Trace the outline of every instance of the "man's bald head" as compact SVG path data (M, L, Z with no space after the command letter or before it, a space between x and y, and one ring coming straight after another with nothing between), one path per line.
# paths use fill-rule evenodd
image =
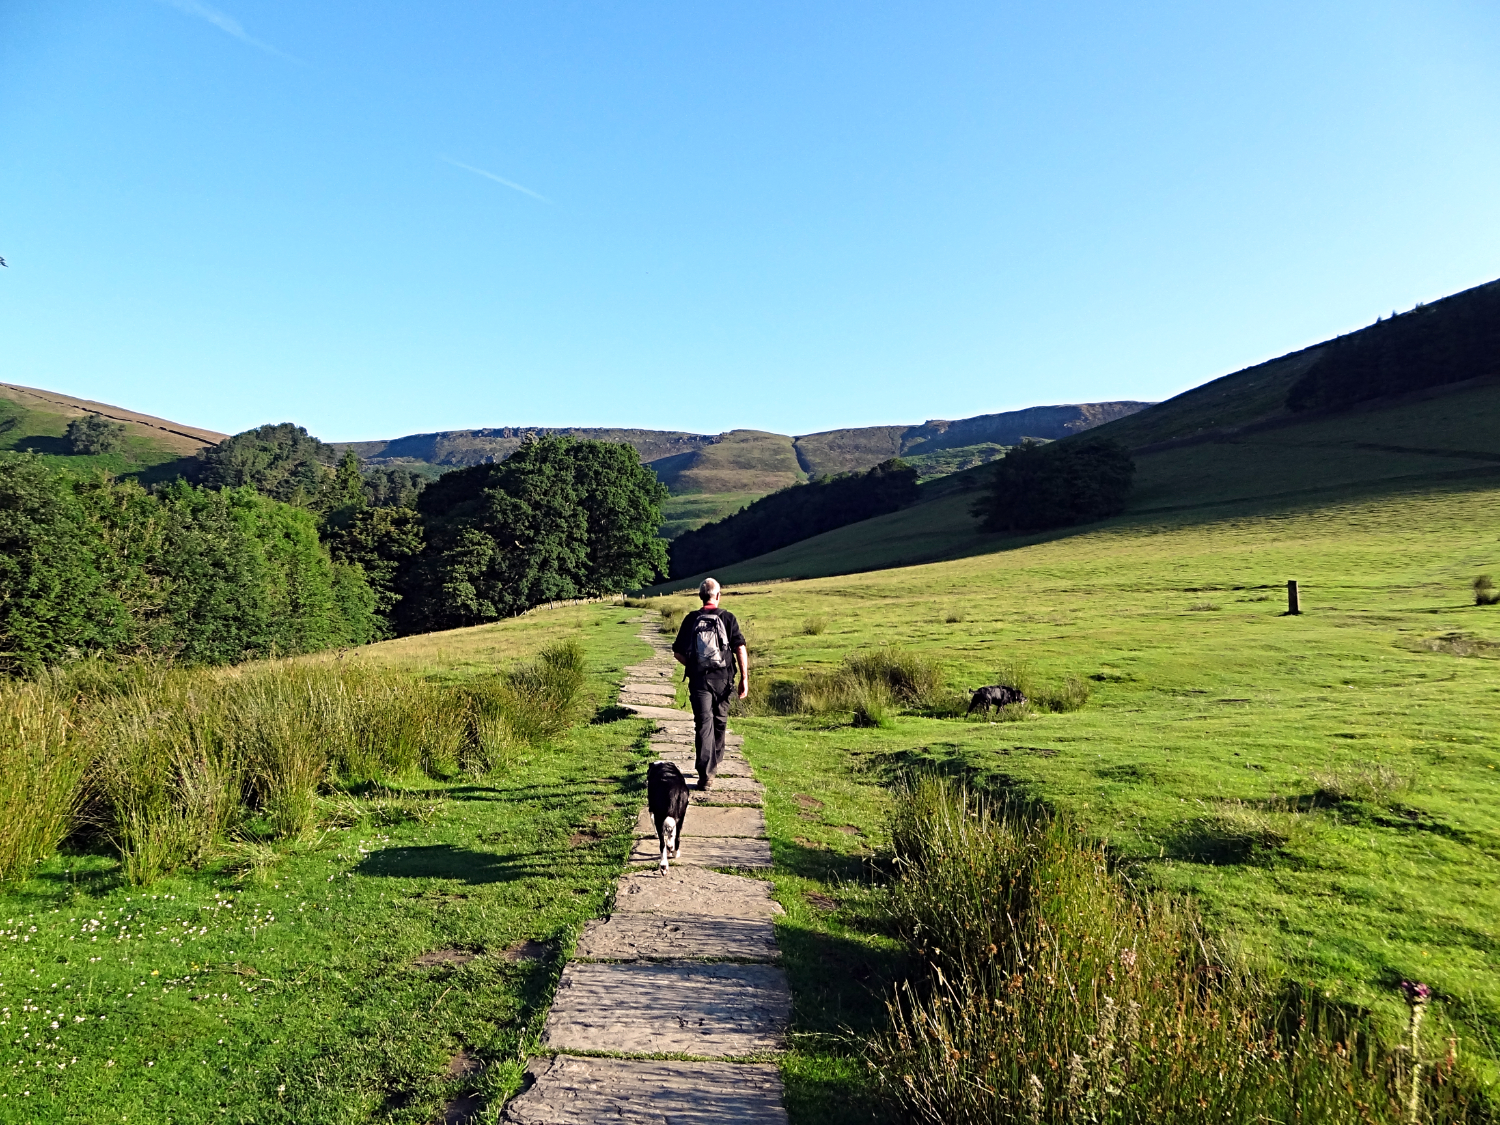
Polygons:
M721 593L721 586L714 578L708 578L703 581L699 588L699 594L701 601L705 604L718 601Z

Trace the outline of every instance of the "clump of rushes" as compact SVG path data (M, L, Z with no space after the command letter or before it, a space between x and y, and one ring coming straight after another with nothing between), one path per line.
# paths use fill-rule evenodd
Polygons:
M52 681L10 685L0 697L0 881L24 872L30 865L51 853L72 825L81 797L81 784L92 755L92 745L79 738L68 713L67 700Z
M922 976L901 986L889 1001L890 1030L869 1045L870 1074L908 1120L938 1125L980 1125L998 1121L1160 1123L1256 1122L1409 1122L1413 1091L1425 1120L1444 1123L1489 1121L1491 1110L1476 1082L1456 1068L1424 1076L1415 1070L1413 1052L1383 1049L1371 1027L1259 978L1214 946L1187 902L1164 895L1136 897L1111 870L1105 851L1057 816L989 803L948 779L920 778L896 794L892 824L894 923L926 969Z
M1080 677L1069 675L1059 684L1042 681L1036 678L1025 662L1015 661L1001 667L994 682L1017 689L1027 698L1029 710L1063 713L1079 710L1088 703L1091 693L1090 685Z
M1500 590L1497 590L1490 575L1480 575L1473 580L1472 584L1475 606L1488 606L1500 604Z
M889 647L848 654L839 667L827 672L815 673L800 680L780 679L772 682L768 691L747 710L760 709L773 714L811 714L850 713L856 726L890 726L899 710L922 711L953 707L952 693L944 687L942 665L927 655L895 647Z
M827 629L828 621L827 616L815 615L805 619L802 625L802 634L812 636L820 635Z
M37 681L0 683L0 878L16 878L70 834L94 838L119 854L126 877L136 884L266 841L306 837L320 816L321 795L345 785L396 781L418 775L448 777L461 768L480 773L505 764L507 750L553 739L578 720L585 667L577 643L563 643L489 681L444 687L403 669L376 669L332 661L289 661L242 665L233 669L176 669L149 663L114 665L85 662Z

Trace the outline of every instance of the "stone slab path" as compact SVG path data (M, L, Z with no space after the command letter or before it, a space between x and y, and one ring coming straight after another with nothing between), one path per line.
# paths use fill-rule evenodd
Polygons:
M637 820L630 870L620 878L610 916L587 924L572 962L565 967L543 1034L543 1045L555 1053L528 1061L529 1086L506 1107L504 1119L517 1125L589 1125L604 1121L625 1125L786 1125L781 1078L775 1064L757 1061L782 1050L792 1003L775 938L774 920L781 912L769 883L715 869L768 870L772 865L763 812L764 791L742 753L743 738L730 734L725 759L708 792L695 791L684 824L680 855L664 877L656 872L659 853L654 824L644 808ZM673 706L680 668L670 656L670 640L649 624L642 636L656 651L652 659L628 670L619 705L657 723L651 743L654 758L672 761L695 783L692 715ZM652 1056L676 1055L699 1061L663 1061Z

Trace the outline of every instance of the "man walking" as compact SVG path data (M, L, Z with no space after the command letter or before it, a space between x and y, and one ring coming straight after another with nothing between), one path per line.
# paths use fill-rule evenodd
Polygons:
M685 616L673 645L674 657L687 668L691 704L695 725L697 788L708 790L724 754L728 712L734 685L734 671L736 664L739 672L738 699L748 695L748 659L745 639L733 614L719 608L720 583L709 577L700 586L699 595L704 607Z

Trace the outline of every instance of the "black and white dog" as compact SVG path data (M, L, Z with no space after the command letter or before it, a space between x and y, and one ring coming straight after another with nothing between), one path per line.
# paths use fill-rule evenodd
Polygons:
M973 713L977 708L983 714L988 714L991 708L999 709L1012 704L1026 703L1026 698L1020 691L1005 685L993 685L979 688L974 692L966 715Z
M672 762L659 760L648 766L647 781L648 807L654 821L660 846L659 872L665 874L668 869L668 852L674 860L680 855L682 829L690 800L689 788L679 768Z

